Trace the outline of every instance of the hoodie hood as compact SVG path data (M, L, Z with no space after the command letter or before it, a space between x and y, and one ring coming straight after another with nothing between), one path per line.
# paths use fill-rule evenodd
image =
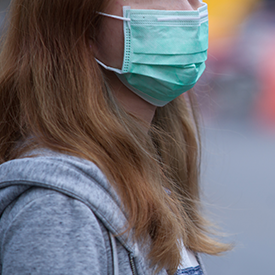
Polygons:
M127 219L122 209L122 205L118 196L115 191L99 168L93 163L87 160L54 152L44 150L35 153L36 157L29 157L13 160L0 165L0 214L1 216L6 207L19 197L23 193L28 189L32 187L41 187L51 189L65 194L82 202L89 207L105 226L124 246L131 253L136 254L136 244L132 241L131 232L123 233L127 225Z

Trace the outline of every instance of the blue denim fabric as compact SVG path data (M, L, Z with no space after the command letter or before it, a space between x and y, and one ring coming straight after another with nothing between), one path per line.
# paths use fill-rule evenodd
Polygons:
M200 266L198 266L194 268L195 267L193 267L185 269L181 269L176 272L175 275L204 275L204 274Z

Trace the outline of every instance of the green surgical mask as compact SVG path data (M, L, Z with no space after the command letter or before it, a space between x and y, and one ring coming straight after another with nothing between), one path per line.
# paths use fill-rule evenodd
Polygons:
M208 40L208 17L207 4L202 3L202 6L196 10L173 11L167 10L136 10L126 6L123 7L123 17L101 13L100 14L106 16L122 20L124 21L124 57L122 69L110 67L97 60L98 63L108 70L114 71L123 84L143 99L156 106L163 106L185 92L189 90L194 86L205 69L205 62L207 58Z

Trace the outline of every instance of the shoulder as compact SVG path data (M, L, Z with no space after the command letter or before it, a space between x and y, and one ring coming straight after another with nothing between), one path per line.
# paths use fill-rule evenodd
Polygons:
M54 190L41 187L30 187L24 192L19 195L7 208L4 212L1 221L7 216L9 217L9 222L12 223L19 220L23 217L27 215L28 217L28 222L34 219L32 216L36 218L35 222L38 223L51 214L51 222L54 223L56 219L62 219L66 218L71 217L71 219L77 219L79 220L84 218L88 221L92 221L96 222L97 220L94 214L89 207L80 201L69 196L65 194Z
M37 187L54 190L61 193L68 197L74 198L78 203L81 202L90 208L109 231L116 235L123 235L122 229L127 223L127 218L125 214L119 197L114 188L109 182L106 177L96 165L90 161L79 158L59 154L52 156L47 156L18 159L4 163L0 167L0 199L4 198L3 204L0 200L0 211L6 207L10 200L14 200L21 191L19 188L24 189L24 188ZM131 251L132 245L127 240L126 233L124 238L120 238ZM9 192L9 196L5 195Z
M4 259L2 268L7 271L5 274L58 274L64 273L83 274L89 274L88 269L93 270L95 274L107 274L107 256L108 234L104 227L98 220L90 208L81 202L57 191L34 187L23 193L20 197L7 207L1 219L0 233L2 246L1 247L1 258Z
M51 152L51 154L12 160L4 163L0 165L0 187L3 188L14 185L23 185L44 187L62 192L68 195L75 195L79 198L87 197L90 192L95 193L104 193L108 195L120 205L120 201L115 191L104 174L93 162L80 158L58 153Z

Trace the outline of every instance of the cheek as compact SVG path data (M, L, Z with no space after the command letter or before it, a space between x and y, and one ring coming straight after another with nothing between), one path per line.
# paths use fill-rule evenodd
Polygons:
M198 0L188 0L193 9L196 10L203 5L202 4L199 0Z
M158 0L157 3L158 5L162 5L162 8L159 9L172 10L196 10L201 6L202 6L201 2L198 0L170 0L169 2L166 0Z
M121 69L122 67L124 51L124 41L123 26L123 22L121 21L109 18L104 18L100 30L98 34L96 45L96 58L97 58L104 63L109 66Z

